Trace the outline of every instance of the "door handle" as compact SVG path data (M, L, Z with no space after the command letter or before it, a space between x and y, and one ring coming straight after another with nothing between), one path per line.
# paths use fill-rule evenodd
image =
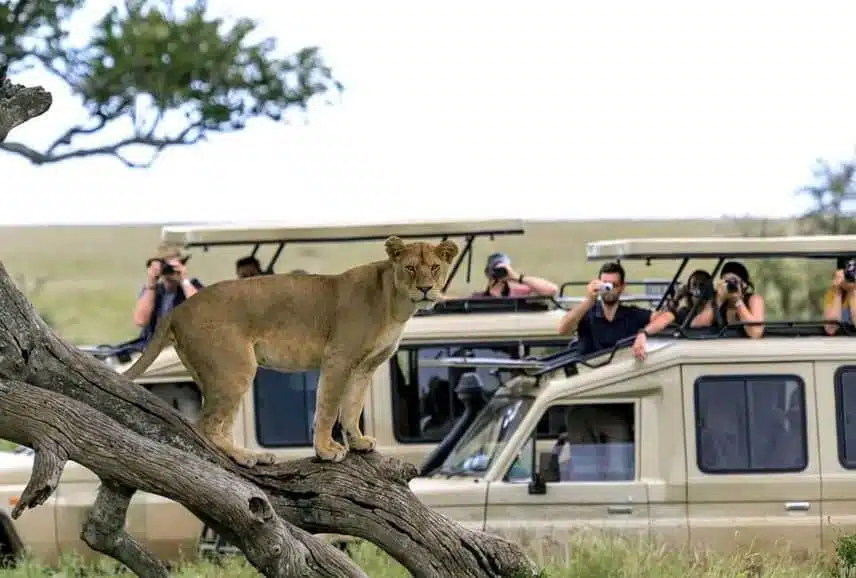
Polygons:
M609 514L633 514L633 506L616 505L614 506L608 506L607 510Z
M785 511L808 511L810 508L810 502L786 502L785 505Z

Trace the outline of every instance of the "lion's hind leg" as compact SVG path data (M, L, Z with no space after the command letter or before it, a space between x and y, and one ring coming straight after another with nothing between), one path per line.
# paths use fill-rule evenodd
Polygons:
M216 354L212 358L210 351L204 356L185 348L178 354L186 366L192 366L198 384L203 396L203 404L195 426L202 434L231 457L237 463L246 467L252 467L258 463L271 464L275 462L275 455L269 452L258 452L235 446L233 440L233 427L242 399L252 384L257 368L255 354L251 346L244 344L225 348L221 340ZM181 345L176 344L177 351Z
M331 362L325 362L321 369L316 396L316 404L313 427L313 444L315 453L318 458L325 461L340 462L345 458L348 449L333 439L333 428L339 416L341 404L349 378L349 369L335 359Z
M341 405L340 415L344 437L350 449L359 452L372 452L376 446L376 440L372 437L364 435L359 426L359 420L364 406L367 390L371 383L372 373L359 372L353 375L346 388Z

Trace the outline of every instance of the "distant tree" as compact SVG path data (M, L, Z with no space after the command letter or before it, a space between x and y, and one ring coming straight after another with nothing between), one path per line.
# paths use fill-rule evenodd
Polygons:
M819 319L822 314L822 298L829 286L833 271L829 262L806 262L792 259L765 259L752 264L757 287L767 298L772 314L790 319L803 318ZM797 232L806 235L856 234L856 156L850 159L834 164L822 159L817 160L813 173L813 182L798 189L796 194L809 196L813 202L811 208L797 220ZM760 224L746 222L742 228L743 235L760 236L775 236L787 234L783 228L764 220Z
M240 131L255 116L281 121L290 109L306 110L310 99L344 89L322 58L317 47L307 47L287 56L276 56L276 39L249 40L257 31L257 23L244 17L232 23L208 14L206 0L197 0L180 11L172 0L127 0L110 8L95 24L90 38L83 46L73 42L69 33L69 21L85 6L85 0L6 0L0 3L0 79L39 65L66 83L88 113L89 122L65 128L52 144L40 151L19 142L0 142L0 149L25 157L37 165L99 155L111 155L131 167L148 167L166 147L195 144L212 132ZM145 148L146 161L131 160L127 155L130 148Z

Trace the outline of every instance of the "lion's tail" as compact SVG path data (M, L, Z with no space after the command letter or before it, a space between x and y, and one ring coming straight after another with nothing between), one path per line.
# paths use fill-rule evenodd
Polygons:
M155 331L141 356L122 374L130 379L134 379L140 375L152 364L159 354L169 343L171 339L172 327L172 310L158 321Z

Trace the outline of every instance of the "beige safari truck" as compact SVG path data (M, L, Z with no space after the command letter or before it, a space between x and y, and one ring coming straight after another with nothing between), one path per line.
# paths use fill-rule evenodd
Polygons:
M566 349L568 340L555 333L561 312L555 299L457 299L438 305L434 311L418 315L408 323L398 352L376 372L362 417L362 429L377 439L379 452L431 468L442 462L455 437L465 431L499 383L491 368L437 367L436 362L448 356L513 359L543 355ZM478 240L525 233L521 220L500 221L387 224L332 227L299 227L271 224L164 227L163 240L192 249L208 250L223 246L245 246L254 253L265 246L273 250L269 271L287 246L314 243L374 242L382 256L382 241L392 233L406 239L463 238L460 255L452 267L447 286L465 263L469 280L473 244ZM96 555L79 539L81 524L94 501L99 480L92 472L76 463L67 464L56 492L44 504L13 522L7 516L26 484L32 468L32 452L22 447L20 452L0 452L0 553L18 554L24 547L43 561L54 562L61 551L76 550L85 557ZM233 431L236 442L250 448L263 448L289 460L311 456L312 423L318 375L315 371L288 373L260 368L252 388L244 399ZM129 511L127 528L131 534L164 559L193 556L199 549L218 548L222 541L204 528L201 522L181 505L153 494L136 493ZM194 417L200 408L200 394L188 372L169 346L135 383L147 388L186 415ZM122 372L140 355L120 346L85 348L93 355ZM460 399L456 392L460 375L468 370L477 374L481 385L476 394Z
M632 336L611 349L584 356L571 349L538 359L468 359L467 363L511 372L435 473L412 480L411 489L428 505L468 526L519 539L548 537L560 543L578 531L613 532L682 547L710 548L726 552L749 546L760 551L789 547L794 553L831 550L838 536L856 531L856 327L838 323L837 335L826 334L823 321L766 320L763 338L747 339L740 324L710 330L675 326L649 339L648 358L640 363L628 352ZM588 260L677 260L679 264L670 293L691 259L706 262L714 276L726 259L776 259L794 257L828 260L831 278L837 256L856 256L856 235L770 238L632 239L588 243ZM448 357L437 364L455 367L464 360Z

